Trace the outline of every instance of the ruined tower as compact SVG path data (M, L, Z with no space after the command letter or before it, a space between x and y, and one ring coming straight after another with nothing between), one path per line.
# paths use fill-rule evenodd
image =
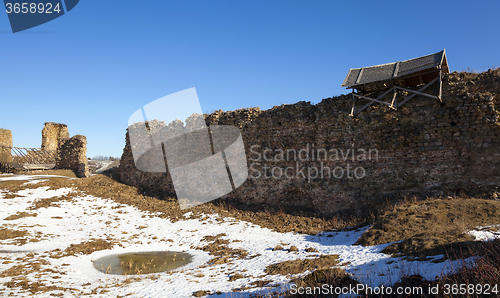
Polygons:
M50 122L46 122L42 131L42 144L41 146L42 150L48 151L57 150L61 145L63 143L69 139L69 133L67 125L63 124Z
M4 129L0 129L0 163L10 163L11 161L11 149L13 145L12 138L12 134L10 130Z

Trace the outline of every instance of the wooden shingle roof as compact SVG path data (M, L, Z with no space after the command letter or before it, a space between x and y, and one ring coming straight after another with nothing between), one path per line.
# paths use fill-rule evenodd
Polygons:
M350 69L341 87L354 88L358 90L369 91L388 88L395 85L402 86L415 86L420 84L429 82L439 75L439 71L445 73L449 73L448 63L446 58L445 49L444 51L408 60L385 64L367 67Z

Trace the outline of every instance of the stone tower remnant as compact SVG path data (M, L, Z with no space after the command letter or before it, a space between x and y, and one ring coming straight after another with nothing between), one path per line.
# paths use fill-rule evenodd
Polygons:
M11 149L13 145L12 138L12 134L10 130L4 129L0 129L0 163L10 163L12 158L11 155Z
M42 142L41 149L47 151L54 151L58 149L62 144L70 138L68 129L66 124L55 123L51 122L46 122L42 131Z
M59 148L56 160L56 169L70 169L74 171L76 176L79 178L89 177L90 176L86 154L86 148L87 140L85 136L80 135L76 135L62 142Z

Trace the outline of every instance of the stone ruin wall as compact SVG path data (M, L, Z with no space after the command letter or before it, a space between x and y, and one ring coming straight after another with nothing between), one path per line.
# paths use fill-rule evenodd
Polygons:
M68 140L70 137L67 125L63 124L50 122L46 122L42 131L42 144L41 146L42 150L51 151L55 151L59 148L61 144Z
M42 131L42 150L52 151L56 151L56 164L54 169L69 169L75 172L75 175L80 178L86 177L90 176L88 167L88 163L86 155L86 147L87 141L85 136L77 135L70 137L67 125L58 123L46 122Z
M11 131L6 129L0 129L0 162L7 163L11 162L11 155L10 150L13 146L12 135Z
M413 195L421 196L463 193L477 195L492 193L500 186L500 70L491 70L482 74L464 73L451 73L443 79L443 106L436 100L417 96L395 111L380 105L374 105L353 118L349 116L351 105L351 94L325 99L315 105L305 102L275 107L265 111L255 108L226 112L218 111L206 116L207 124L225 124L239 127L242 134L249 166L249 177L243 185L222 199L243 203L308 209L330 215L347 210L364 215L371 209L390 200ZM122 182L128 184L174 196L173 186L168 173L144 173L135 168L127 134L126 143L118 172ZM303 161L298 158L283 161L278 150L293 149L297 151L310 149L337 150L339 158ZM364 178L341 176L328 178L325 170L323 178L307 178L307 168L353 169L361 167L365 170ZM280 172L272 167L284 169L291 167L292 178L276 178ZM346 153L348 149L356 149L355 159L343 159L340 150ZM363 156L361 149L367 152L378 152L378 158ZM268 149L266 157L272 160L256 160L264 149ZM305 177L300 174L300 168L306 168Z
M80 135L76 135L70 138L70 137L67 125L58 123L46 122L42 131L42 150L52 151L56 151L56 164L54 169L69 169L75 172L75 175L80 178L89 177L90 175L86 153L86 149L87 141L85 136Z
M86 154L86 146L87 142L86 137L79 135L70 138L67 125L58 123L46 122L42 131L42 143L41 150L53 151L56 159L55 169L69 169L75 172L76 176L81 178L90 176ZM12 157L10 152L10 148L13 147L12 138L12 134L10 130L0 129L0 162L7 163L12 162ZM5 148L9 146L9 150Z
M75 135L62 143L58 149L55 169L70 169L74 171L76 176L80 178L86 177L90 176L86 154L86 149L87 141L85 136L79 135Z

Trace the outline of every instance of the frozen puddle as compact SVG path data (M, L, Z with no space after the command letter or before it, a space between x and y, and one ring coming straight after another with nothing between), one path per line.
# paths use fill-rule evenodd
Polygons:
M409 262L379 252L389 244L367 247L353 245L367 228L342 232L326 232L313 236L294 233L278 233L254 224L215 214L206 214L198 218L192 218L190 213L186 213L184 219L174 222L114 201L87 195L78 195L68 188L54 190L47 187L19 191L16 197L3 198L5 191L0 191L0 229L25 231L25 237L0 240L0 290L5 296L32 297L31 293L20 286L7 287L6 282L12 283L21 278L56 288L36 293L39 297L64 294L69 297L78 297L85 295L112 297L128 295L132 297L192 297L194 292L201 291L212 293L211 297L242 297L289 288L291 279L298 276L269 275L264 272L269 265L289 260L312 258L326 254L339 256L339 264L360 282L374 287L393 284L404 275L419 274L428 280L459 268L462 261L437 263L413 261ZM234 253L219 260L202 247L215 244L217 240ZM167 265L162 257L176 259L174 263L180 267L170 267L155 273L146 270ZM107 248L86 252L85 245L91 241L107 244ZM61 197L52 204L37 208L32 208L37 200ZM30 214L11 220L4 219L23 212ZM168 254L157 258L153 253L166 252L176 252L174 256ZM142 251L143 255L134 259L129 256ZM291 245L298 247L296 252L287 252ZM271 281L264 287L258 286L262 280ZM275 251L271 248L281 244L284 249ZM306 252L306 248L314 248L318 252ZM18 267L22 269L18 275L12 274ZM232 278L237 273L241 278Z
M131 275L135 275L155 273L173 270L191 263L192 257L190 254L182 252L136 252L134 253L128 253L106 256L94 261L94 267L98 270L107 274Z

